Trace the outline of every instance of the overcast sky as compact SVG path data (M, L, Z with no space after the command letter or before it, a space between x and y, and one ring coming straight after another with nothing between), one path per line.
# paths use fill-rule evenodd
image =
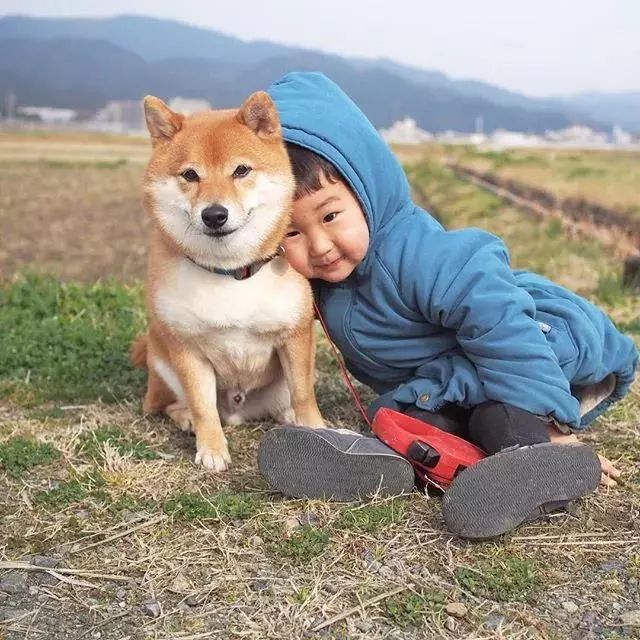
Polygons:
M564 94L590 90L607 91L640 91L640 0L341 0L186 0L176 1L148 0L0 0L0 14L23 14L43 16L108 16L126 13L170 18L233 35L246 40L263 39L351 56L384 57L430 69L440 70L454 77L479 79L532 95Z

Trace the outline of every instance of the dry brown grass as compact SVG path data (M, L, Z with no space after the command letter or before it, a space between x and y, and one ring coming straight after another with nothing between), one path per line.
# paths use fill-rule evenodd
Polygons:
M146 162L150 149L149 141L144 137L104 134L81 131L72 132L0 130L0 161L47 160L51 162L60 161L80 162L85 161L116 161L125 159L129 162Z
M635 606L640 566L638 424L620 418L604 421L587 440L595 443L623 469L628 483L618 489L603 491L583 503L577 515L552 517L548 523L526 526L496 542L471 544L451 537L441 523L438 498L416 494L403 500L401 516L369 531L340 523L346 507L325 502L285 500L269 492L255 468L256 446L267 424L228 429L235 466L229 473L215 476L192 466L193 442L162 419L141 419L136 406L92 406L66 412L63 418L36 419L15 408L3 414L3 439L15 433L54 443L63 455L56 464L36 468L18 481L4 479L0 506L4 521L0 542L4 558L18 559L31 552L58 559L64 567L116 576L99 578L72 572L71 576L94 586L69 585L44 574L28 574L34 595L22 594L15 603L29 612L25 624L42 608L33 626L54 639L61 625L77 634L118 614L127 614L102 627L103 637L177 638L182 634L206 633L203 637L306 638L310 629L355 606L357 610L320 633L320 637L351 638L552 638L585 637L591 624L598 638L617 628L620 613ZM168 497L190 495L216 496L221 490L244 496L248 492L260 502L247 517L206 516L185 521L167 514L162 507ZM104 426L119 426L130 435L143 438L164 457L144 462L107 450L95 461L77 452L78 436ZM53 508L37 501L40 493L90 471L100 473L105 482L99 491ZM290 555L281 542L305 534L304 523L330 537L313 557ZM449 602L464 602L468 611L461 619L450 619L443 607ZM158 602L163 613L157 619L144 614L144 602ZM624 405L627 417L637 413L640 401L637 391ZM400 587L407 590L366 607L360 604ZM388 516L390 501L376 501L360 510L382 509ZM327 414L336 419L324 389L320 388ZM575 614L564 610L565 601L578 605ZM123 531L126 535L99 543Z
M56 274L68 279L91 281L110 275L128 280L143 277L146 262L145 219L142 209L139 192L142 169L139 165L102 166L92 163L73 166L65 163L53 164L42 162L0 162L0 219L2 223L2 241L0 245L0 273L5 279L25 270Z
M638 199L638 185L640 181L640 153L627 151L590 151L535 149L518 149L501 152L483 152L469 149L451 148L447 151L464 165L484 173L489 172L501 177L536 186L550 192L560 199L577 198L636 215L640 214L640 207Z

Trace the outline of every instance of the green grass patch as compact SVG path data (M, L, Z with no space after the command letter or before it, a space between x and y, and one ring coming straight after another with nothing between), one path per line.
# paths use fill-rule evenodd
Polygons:
M61 508L72 504L81 502L90 497L103 502L108 500L108 495L104 489L105 482L101 475L95 471L82 475L78 475L68 480L61 482L55 487L49 490L36 493L34 497L34 503L49 508Z
M493 599L500 602L517 601L531 601L537 594L541 586L541 580L534 564L531 560L512 557L498 560L479 562L472 568L459 568L456 572L456 578L461 587L476 595Z
M634 333L640 334L640 319L636 319L626 322L621 322L617 323L618 329L623 332Z
M38 442L34 440L22 437L14 437L7 441L0 443L0 464L10 476L16 478L22 476L25 472L38 465L47 464L51 462L59 457L59 453L51 444Z
M32 554L45 553L50 547L51 542L45 533L38 533L27 538L22 535L11 535L6 538L5 547L5 553L11 559L18 559L27 554Z
M59 420L68 416L65 411L55 406L42 405L40 406L36 406L29 408L26 412L27 417L31 420L41 421L43 422L47 420Z
M605 456L611 459L623 458L632 461L640 457L640 441L634 437L627 437L616 434L615 438L605 436L601 439L599 444ZM611 409L609 415L615 417L614 411L619 410L624 410L620 403ZM634 476L625 474L622 478L623 482L630 482Z
M296 603L302 605L308 600L312 593L311 587L303 586L302 588L294 593L293 600Z
M316 528L310 525L305 525L289 533L278 523L262 523L260 534L265 539L267 548L270 553L278 558L285 559L297 565L307 564L322 553L330 543L330 535L327 530Z
M390 525L401 521L404 517L406 508L406 504L404 500L390 500L390 501L378 504L373 504L360 507L351 508L347 508L341 511L337 523L337 527L358 533L377 533L381 530Z
M16 401L32 405L49 400L76 402L96 400L114 401L140 395L144 373L133 368L129 361L128 351L131 341L144 327L144 315L141 286L129 287L113 282L99 282L93 285L63 284L54 279L28 276L0 290L0 396L10 396Z
M563 235L563 230L562 223L560 219L555 218L550 221L546 228L546 234L548 238L553 239L558 238Z
M287 538L282 539L277 546L277 551L279 555L287 558L298 564L305 564L309 562L314 558L321 554L330 542L330 536L328 532L322 529L317 529L309 525L305 525L299 529L295 531Z
M603 168L599 167L588 166L582 165L578 165L573 167L569 169L566 176L568 180L571 180L579 178L596 177L600 177L605 176L607 172Z
M419 592L402 592L385 600L383 606L383 613L387 618L400 628L415 627L423 624L425 617L430 616L437 615L442 612L444 601L444 595L440 592L436 590L424 590Z
M160 457L147 443L140 439L133 439L126 435L119 427L112 426L110 427L103 427L81 435L78 447L78 452L94 459L99 459L103 457L104 445L107 444L114 448L122 455L129 455L137 460L152 460Z
M175 518L189 521L211 519L217 520L230 519L248 519L259 511L262 502L255 496L247 493L222 492L217 494L202 495L194 493L183 493L177 494L166 500L163 507L165 512Z
M493 165L493 169L496 170L504 166L507 166L513 163L513 157L509 152L505 151L486 151L477 155L492 161Z
M610 306L618 306L623 302L628 293L619 275L609 274L600 276L595 294L600 301Z
M112 513L119 513L126 510L131 512L144 511L150 513L155 511L155 506L153 502L149 500L140 498L129 493L124 493L112 500L108 506L108 510Z
M628 577L635 580L640 581L640 553L634 553L630 555L626 569Z
M479 151L476 149L469 149L462 157L468 160L471 159L482 158L487 159L492 161L494 171L503 167L513 165L524 165L534 167L545 166L549 163L544 157L527 153L520 149L497 151Z

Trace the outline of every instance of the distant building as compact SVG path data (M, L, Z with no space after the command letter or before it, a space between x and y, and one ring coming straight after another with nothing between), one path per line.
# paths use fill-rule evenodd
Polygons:
M444 144L475 145L483 144L487 140L487 136L484 134L479 132L473 133L466 133L449 130L438 133L435 137L437 141Z
M543 136L516 131L497 129L488 135L481 131L482 123L478 117L476 124L477 132L471 133L448 130L433 135L419 129L413 119L405 118L388 129L379 131L388 142L395 143L414 144L432 139L441 144L460 145L472 145L487 149L505 149L512 148L545 147L597 149L613 149L617 148L636 149L640 146L640 134L634 136L617 125L610 134L602 133L585 126L576 125L557 131L547 130Z
M3 107L4 117L9 120L11 120L15 117L17 104L17 98L16 94L13 89L9 89L9 91L5 93L3 101Z
M145 124L142 103L140 100L129 100L125 101L111 101L96 113L90 122L91 128L119 133L136 132L142 132L145 128Z
M417 144L428 141L433 140L434 136L430 133L419 128L414 119L407 117L402 120L394 122L388 129L381 129L380 132L385 141L391 144Z
M633 144L633 138L632 134L626 131L619 126L615 125L612 132L612 141L614 145L621 146L627 146Z
M179 96L173 98L169 101L168 105L172 110L185 115L190 115L196 112L205 111L211 109L211 105L207 100L201 99L184 98Z
M90 128L120 133L136 133L144 131L146 127L142 100L126 100L124 101L111 101L96 113L89 124ZM199 111L211 109L210 103L206 100L175 97L168 102L168 106L175 111L187 115Z
M487 141L486 146L493 148L500 149L519 147L525 147L538 146L544 144L544 140L539 136L513 131L501 129L496 129L491 135Z
M69 123L75 119L77 114L76 110L48 107L43 107L25 106L17 108L17 115L38 120L45 124L56 125Z
M560 144L564 146L589 148L590 147L602 147L607 145L608 141L606 134L597 132L589 127L581 125L575 125L558 131L545 131L545 138L549 141Z

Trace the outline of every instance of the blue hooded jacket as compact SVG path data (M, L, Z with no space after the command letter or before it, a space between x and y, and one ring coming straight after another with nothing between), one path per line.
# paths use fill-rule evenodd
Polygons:
M412 202L407 179L397 159L365 116L340 88L321 73L294 72L273 84L268 90L277 107L285 140L309 149L334 164L357 197L370 227L370 243L366 256L346 280L339 283L315 282L318 302L332 337L354 376L381 394L392 392L394 400L434 412L448 402L471 407L490 399L503 402L542 416L548 416L575 429L585 426L628 392L639 356L633 340L619 332L605 314L586 300L540 276L524 271L512 271L505 243L492 234L475 228L447 231L433 217ZM579 391L603 380L613 373L616 381L594 408L581 417Z

